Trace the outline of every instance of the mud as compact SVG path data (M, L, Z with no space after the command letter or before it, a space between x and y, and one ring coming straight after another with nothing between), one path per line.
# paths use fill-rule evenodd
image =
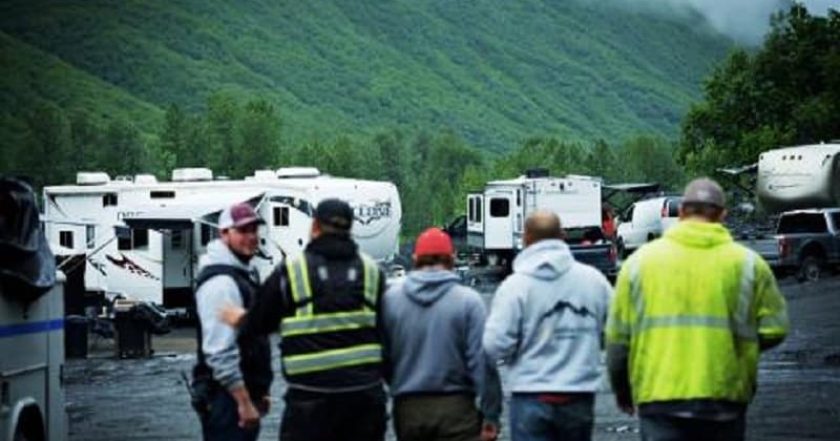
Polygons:
M156 353L153 358L140 360L116 360L112 358L113 344L110 340L94 340L91 358L85 360L68 360L65 367L65 381L70 440L195 440L200 438L199 423L191 409L181 372L188 372L195 359L194 330L179 329L154 341ZM790 336L782 346L764 355L760 367L758 392L748 414L748 439L757 441L840 440L840 276L816 283L802 285L787 281L782 283L782 289L788 301L793 328ZM594 439L598 441L639 440L637 420L619 413L613 403L613 397L605 381L597 396ZM275 398L273 409L263 421L261 440L277 440L284 385L275 359L275 369L278 373L272 392ZM483 277L472 282L489 299L495 284ZM502 439L509 439L505 426Z

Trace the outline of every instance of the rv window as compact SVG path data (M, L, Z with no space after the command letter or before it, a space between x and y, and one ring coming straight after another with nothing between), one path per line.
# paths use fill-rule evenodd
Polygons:
M505 198L493 198L490 202L490 213L491 217L506 217L510 214L509 200Z
M183 230L172 230L170 234L171 234L170 239L172 249L181 249L183 246Z
M281 206L274 206L273 209L273 226L289 226L289 207Z
M72 231L59 231L59 242L62 247L73 249L74 248L73 233Z
M476 223L481 223L482 221L483 215L483 211L482 203L483 199L481 197L477 197L479 198L476 198Z
M147 248L149 244L148 231L147 229L132 229L132 248L137 249L143 248Z
M521 190L517 189L516 194L516 207L521 206Z
M103 207L112 206L116 206L118 205L118 201L117 194L115 193L107 193L103 195Z
M471 223L475 221L475 205L476 199L474 198L469 198L468 211L468 219Z
M175 192L173 191L151 191L150 194L150 198L153 199L168 199L175 198Z
M91 249L94 248L95 244L95 226L91 225L87 225L86 228L86 245L87 249Z

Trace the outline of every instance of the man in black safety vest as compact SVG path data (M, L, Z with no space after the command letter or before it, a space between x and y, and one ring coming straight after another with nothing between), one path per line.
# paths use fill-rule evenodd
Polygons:
M384 439L386 423L386 397L383 387L383 358L380 328L380 302L385 286L385 278L375 261L360 253L350 234L354 213L346 202L336 199L327 199L318 204L313 217L310 242L302 255L287 259L277 267L262 286L253 307L247 311L238 307L226 308L222 314L223 321L239 327L243 335L266 335L280 328L282 369L288 385L279 437L285 441L310 441L344 439L358 441L380 441Z

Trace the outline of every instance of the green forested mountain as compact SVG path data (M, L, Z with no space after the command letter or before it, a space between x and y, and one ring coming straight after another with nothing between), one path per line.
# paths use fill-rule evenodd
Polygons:
M622 139L637 132L675 137L684 111L699 97L701 79L723 58L731 43L693 23L627 11L599 2L568 0L375 0L258 1L194 0L169 1L89 0L82 2L5 0L0 8L2 99L1 133L14 132L33 102L49 101L65 111L81 108L98 118L124 118L146 134L171 103L190 113L203 112L207 98L218 91L267 101L278 109L284 142L290 144L351 134L373 134L383 129L448 130L483 150L507 151L532 135L549 134L570 140Z

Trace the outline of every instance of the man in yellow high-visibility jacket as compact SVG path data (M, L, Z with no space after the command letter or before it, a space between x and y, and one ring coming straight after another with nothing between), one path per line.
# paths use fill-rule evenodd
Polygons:
M642 440L744 440L746 407L755 392L759 352L782 343L788 331L786 306L768 264L754 252L735 243L722 222L726 214L724 193L717 183L706 178L693 181L687 186L680 209L680 222L665 233L664 237L642 247L624 263L619 276L606 330L608 367L618 406L631 415L638 409Z

